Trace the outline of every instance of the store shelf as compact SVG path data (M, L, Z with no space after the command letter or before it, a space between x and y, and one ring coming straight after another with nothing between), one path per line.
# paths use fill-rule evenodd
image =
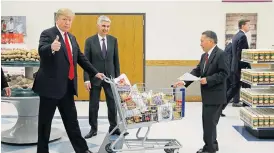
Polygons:
M13 49L16 48L24 48L22 49L27 48L27 45L23 43L19 44L1 44L1 48Z
M254 129L247 124L244 124L245 129L251 134L256 137L260 139L274 139L274 129L269 128L267 129L259 129L261 128L257 129Z
M268 127L267 128L267 119L268 121L267 115L271 118L274 116L273 112L274 104L269 105L265 105L262 103L254 104L244 99L244 97L247 96L253 100L253 96L255 96L255 102L262 102L262 96L263 98L263 102L268 102L265 97L274 95L271 91L264 92L264 89L259 89L257 92L253 89L248 90L246 89L241 89L243 92L243 97L241 97L241 101L249 106L241 109L240 113L240 117L243 122L245 127L249 133L258 138L267 138L274 139L274 128L269 119ZM259 86L263 88L269 87L269 89L274 87L273 79L274 65L273 57L274 49L242 49L242 60L240 61L246 62L252 64L268 64L272 66L268 69L256 69L242 70L242 77L241 81L252 86ZM267 82L269 81L272 83L255 83L257 80L261 82L263 81ZM264 127L257 127L258 124L262 125L266 124ZM254 82L249 81L245 78L254 80ZM256 125L254 128L252 124ZM269 100L270 102L270 97ZM255 119L254 117L255 114Z
M38 96L37 94L32 91L33 90L29 88L27 89L21 89L15 88L17 89L11 89L12 93L11 97L33 97ZM5 94L3 90L1 93L2 98L4 95L5 97Z
M253 130L265 130L274 131L274 127L259 127L257 128L256 126L256 128L251 125L247 122L245 120L241 119L244 123L245 126L247 126Z
M8 61L1 61L1 65L3 66L10 67L39 67L40 63L41 62L27 61L22 62L20 61L13 61L15 62L11 61L6 62Z
M274 105L256 105L252 104L249 102L243 99L241 99L242 102L253 108L274 108Z
M252 64L274 64L274 61L256 61L243 59L243 60L240 61L246 62Z
M250 85L255 86L273 86L274 88L274 83L254 83L247 80L241 79L241 81Z

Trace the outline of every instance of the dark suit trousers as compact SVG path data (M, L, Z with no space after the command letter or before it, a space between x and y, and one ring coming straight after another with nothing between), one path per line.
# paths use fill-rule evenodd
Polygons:
M52 120L56 109L57 106L58 108L60 113L67 133L73 147L76 153L83 153L88 150L88 147L86 142L84 138L82 137L77 118L77 113L76 109L73 95L74 92L73 83L72 81L68 81L68 88L66 93L63 98L59 99L54 99L40 96L39 116L38 123L38 140L37 153L49 153L49 149L48 146L51 129Z
M216 151L216 145L218 145L217 138L217 125L219 121L220 116L223 106L222 104L211 105L203 104L202 111L203 130L203 137L205 144L204 149L207 151L211 152Z
M240 71L236 73L238 74L231 74L231 75L227 80L227 103L223 105L223 110L224 110L231 100L233 97L233 103L239 103L240 97L240 90L242 83L240 80L241 78L241 72Z
M232 89L230 90L236 90L235 92L233 91L230 93L232 94L228 96L231 97L229 100L231 100L232 97L233 99L233 103L239 103L240 101L240 89L241 87L246 88L251 88L251 86L245 83L240 81L241 79L241 70L239 70L234 76L234 78L232 84ZM247 69L245 68L249 69L251 68L250 64L245 62L241 62L240 65L240 67L243 69Z
M103 86L105 93L106 97L106 101L108 109L108 118L110 125L109 129L112 130L117 124L117 113L116 106L110 84L107 83L103 81L100 86L98 86L92 85L90 92L89 112L89 123L92 129L92 130L97 131L98 129L98 120L97 122L98 116L99 105L101 89Z

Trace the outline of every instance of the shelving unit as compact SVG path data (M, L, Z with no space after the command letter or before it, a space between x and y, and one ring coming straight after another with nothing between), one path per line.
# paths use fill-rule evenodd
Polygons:
M249 63L264 64L270 64L270 68L266 69L246 69L242 70L241 78L242 82L244 82L253 86L258 86L262 88L241 89L241 100L250 107L244 107L240 109L240 117L243 122L246 129L253 135L258 138L263 138L274 139L274 49L244 49L242 52L242 60Z
M40 63L37 59L37 54L26 57L27 55L22 49L20 52L14 53L10 49L7 54L2 50L1 54L5 56L1 56L1 66L8 68L11 67L25 67L25 72L24 76L18 76L10 75L8 82L11 88L12 92L11 97L5 97L3 91L2 94L1 102L4 102L13 104L17 110L18 114L18 118L16 124L11 128L1 132L1 142L9 144L36 144L38 140L38 122L39 100L39 96L32 91L33 77L34 72L37 71L37 67L39 67ZM51 130L50 141L56 140L62 137L62 133L61 129L56 128L52 128ZM35 61L27 60L33 57L33 59L36 57ZM25 48L25 45L21 45L21 47ZM8 48L10 46L4 45ZM18 44L16 47L20 47ZM29 58L26 60L24 59Z

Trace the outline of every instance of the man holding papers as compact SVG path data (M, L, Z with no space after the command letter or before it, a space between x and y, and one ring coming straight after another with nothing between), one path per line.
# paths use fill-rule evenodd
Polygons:
M204 52L201 57L200 61L196 68L195 68L189 73L201 79L194 79L193 81L185 80L180 81L175 84L175 87L179 86L183 86L187 87L194 81L199 81L200 81L201 87L202 102L203 104L202 109L203 131L204 135L203 137L205 144L203 148L197 151L197 153L214 153L219 150L217 139L217 132L216 128L222 111L223 104L227 103L226 102L226 80L228 76L229 72L228 64L225 59L225 53L221 49L217 47L217 36L215 32L211 31L206 31L202 33L201 40L201 46Z

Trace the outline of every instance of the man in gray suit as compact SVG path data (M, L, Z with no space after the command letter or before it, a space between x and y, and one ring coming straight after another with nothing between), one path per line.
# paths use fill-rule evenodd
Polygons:
M118 42L116 38L108 34L110 27L111 20L106 16L100 16L97 21L98 33L88 38L85 43L85 54L88 59L97 70L104 73L108 77L112 77L117 78L120 74L120 68L118 50ZM89 133L84 138L90 138L97 135L98 125L97 121L98 117L99 104L101 88L103 87L105 92L106 97L106 101L108 108L108 119L110 124L109 131L110 133L114 129L117 124L117 114L116 107L110 85L103 81L94 77L89 76L85 71L84 76L85 85L86 89L90 92L89 113L89 122L91 129ZM120 131L118 128L113 134L120 135Z
M216 128L221 114L223 105L226 103L226 80L229 73L229 69L227 61L225 56L226 56L225 52L217 47L217 36L215 32L211 31L206 31L202 33L201 40L201 46L205 53L201 55L201 59L197 67L192 70L191 73L193 75L201 78L200 82L201 86L202 103L203 103L202 109L203 131L204 135L203 137L205 144L203 148L197 151L197 153L214 153L219 150L217 139L217 132ZM188 87L192 82L188 81L180 81L175 84L175 86L183 86Z

